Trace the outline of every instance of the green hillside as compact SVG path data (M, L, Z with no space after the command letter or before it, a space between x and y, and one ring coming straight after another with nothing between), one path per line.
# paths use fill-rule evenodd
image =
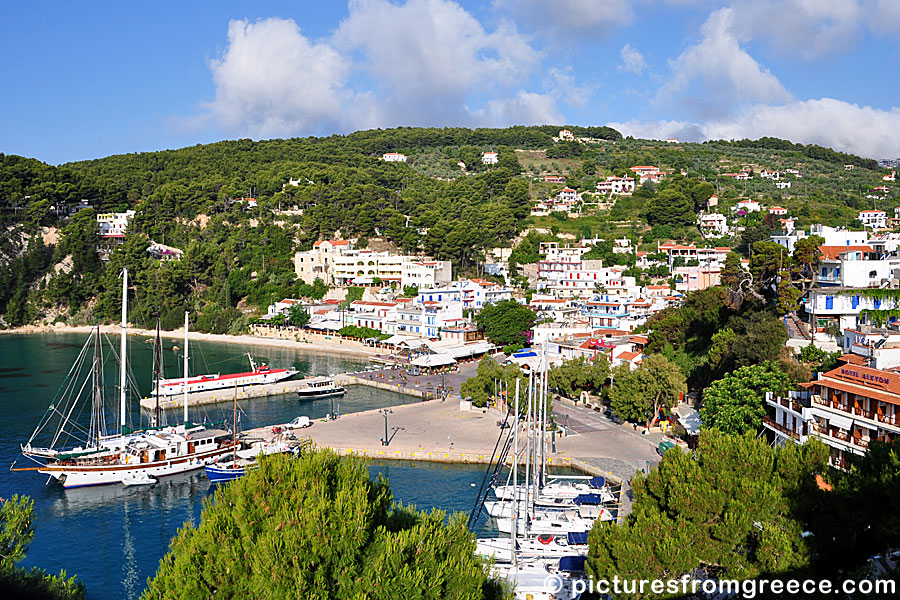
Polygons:
M135 284L136 321L149 325L158 313L173 327L185 307L199 313L199 329L236 332L246 325L248 312L282 297L310 294L309 287L294 281L292 253L334 236L391 241L398 248L453 261L456 273L475 273L492 248L509 247L529 228L542 230L541 237L627 234L645 248L655 248L655 240L672 237L699 241L694 212L715 189L723 212L738 199L749 197L788 208L801 228L815 222L849 226L860 208L892 208L900 202L894 189L880 201L866 198L886 173L872 160L774 139L693 144L627 139L607 127L567 128L588 142L553 142L559 126L498 129L416 128L365 131L343 136L262 141L238 140L159 152L121 155L53 167L32 159L0 154L0 325L11 326L57 319L74 324L114 319L117 312L116 283L121 266L129 264ZM625 175L633 165L655 165L673 173L657 188L650 183L614 203L586 194L580 217L529 217L532 202L556 193L563 185L543 182L543 175L563 175L567 186L588 192L607 175ZM97 258L96 212L136 210L126 243L113 251L107 263ZM803 172L785 191L758 177L742 182L721 175L743 168L753 170L794 168ZM159 263L145 251L151 240L185 250L183 261ZM407 154L408 163L386 163L380 157L387 151ZM482 151L499 151L498 165L481 165ZM69 209L84 199L93 206L68 218ZM758 236L767 225L750 221L747 235ZM253 196L259 203L255 208L237 200Z

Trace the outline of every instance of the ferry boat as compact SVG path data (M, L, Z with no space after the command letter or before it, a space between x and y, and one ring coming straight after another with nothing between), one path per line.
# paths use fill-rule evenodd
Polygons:
M296 375L298 371L294 368L284 369L274 369L269 367L264 363L257 366L252 357L248 352L247 356L250 362L251 371L231 374L207 374L186 378L187 394L240 387L276 383L288 379ZM184 393L185 383L185 378L161 379L158 386L153 389L150 396L176 396Z
M345 389L329 377L319 376L321 377L308 377L302 380L305 385L296 392L300 398L322 398L340 396L345 395Z

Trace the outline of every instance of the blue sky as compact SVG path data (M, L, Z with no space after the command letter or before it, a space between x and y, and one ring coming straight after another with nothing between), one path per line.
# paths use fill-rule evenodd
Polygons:
M226 139L323 135L399 125L507 126L517 124L613 125L627 135L695 141L771 135L877 157L900 157L900 0L495 0L488 2L437 0L355 0L340 2L205 1L140 3L96 1L88 3L58 2L2 3L0 29L5 49L0 55L4 92L0 107L0 152L30 156L54 164L115 154L174 148Z

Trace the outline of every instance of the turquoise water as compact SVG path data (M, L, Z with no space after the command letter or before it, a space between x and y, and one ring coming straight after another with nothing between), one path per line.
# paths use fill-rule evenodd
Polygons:
M104 487L66 490L35 472L11 472L6 468L0 469L0 498L19 493L35 499L35 537L23 566L38 566L52 573L64 569L84 581L91 599L138 598L176 531L186 521L198 522L204 499L210 495L210 485L202 471L166 478L151 488ZM19 454L19 444L27 441L84 344L86 336L72 334L0 335L0 464L30 466ZM372 476L382 472L389 480L396 500L425 509L434 507L453 512L470 510L483 474L484 466L390 461L371 465ZM282 349L199 342L192 344L192 372L229 372L245 370L249 362L240 353L247 350L273 367L295 366L302 375L322 375L361 369L368 364L366 360ZM319 419L333 410L331 400L300 401L294 395L239 402L242 428L285 422L300 414ZM409 402L408 396L362 386L350 386L345 396L334 401L340 413L354 412ZM152 346L138 339L129 345L129 359L138 389L145 396L150 388ZM191 420L230 420L233 407L227 404L203 407L191 415ZM179 376L180 355L172 350L175 341L164 341L168 377ZM105 373L108 396L115 396L116 368L111 359ZM145 424L149 415L140 413L135 400L130 416L133 425Z

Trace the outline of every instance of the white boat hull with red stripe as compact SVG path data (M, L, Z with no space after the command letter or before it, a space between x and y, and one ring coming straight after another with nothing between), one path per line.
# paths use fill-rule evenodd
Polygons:
M296 375L298 371L292 368L288 369L271 369L264 364L248 372L221 375L217 374L202 375L188 378L187 382L188 394L238 387L276 383L290 378ZM161 380L159 386L161 393L157 394L155 387L150 396L176 396L184 393L184 378Z

